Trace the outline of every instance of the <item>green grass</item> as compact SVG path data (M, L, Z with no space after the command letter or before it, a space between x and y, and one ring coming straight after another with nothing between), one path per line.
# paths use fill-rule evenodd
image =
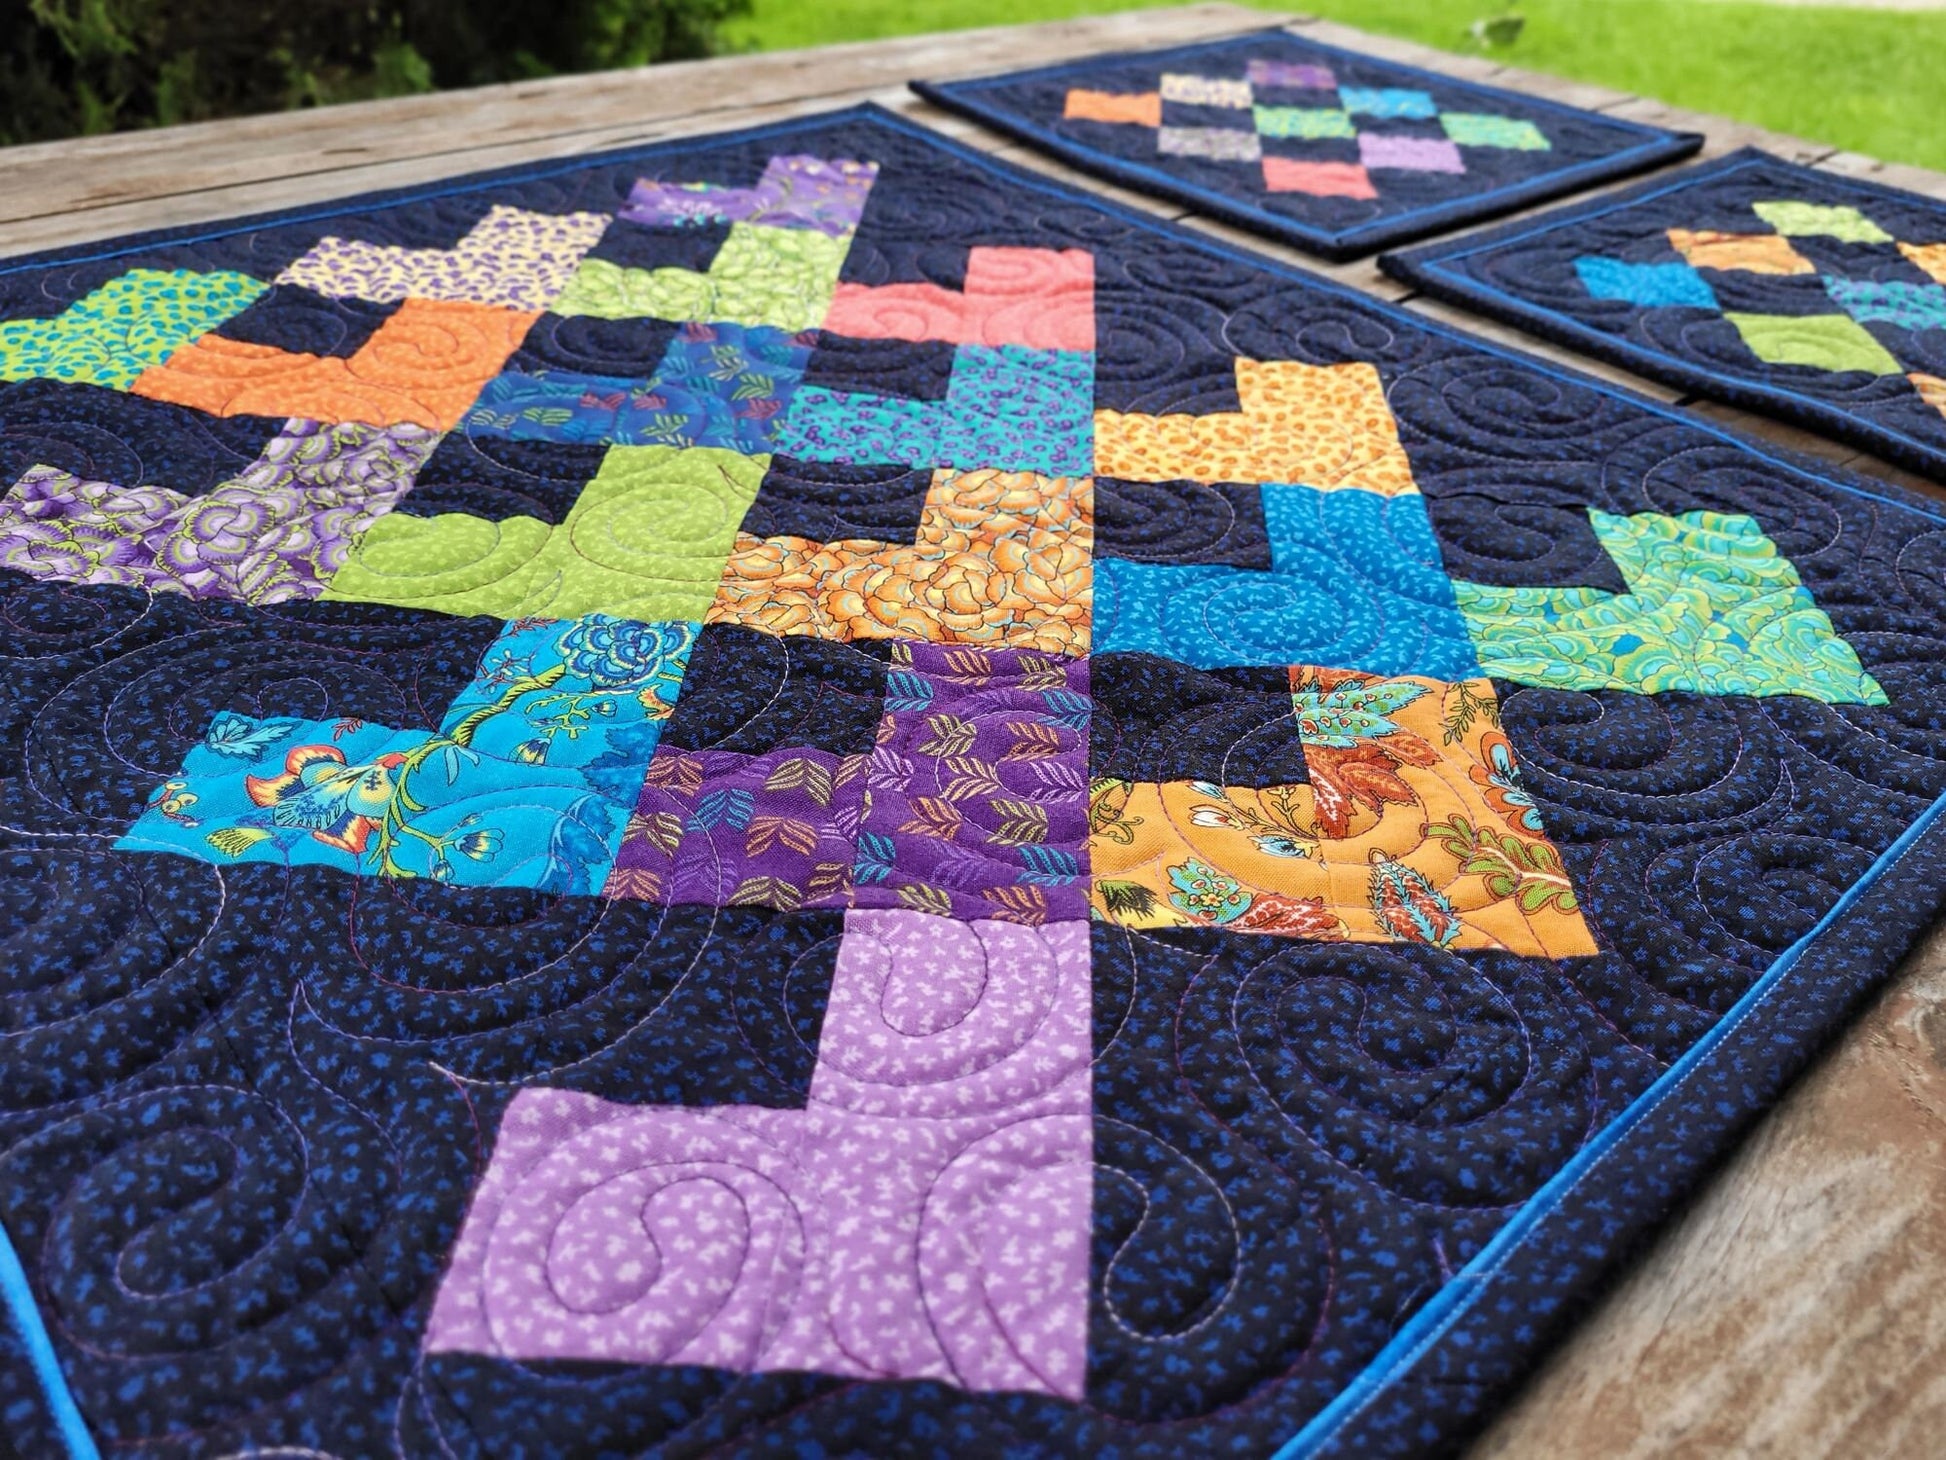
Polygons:
M1714 0L1532 0L1517 7L1527 20L1519 40L1487 53L1511 64L1594 82L1898 161L1946 169L1946 86L1941 85L1941 57L1946 55L1946 11L1922 13L1777 6ZM972 26L1005 24L1137 8L1125 0L757 0L756 11L733 30L735 40L765 50ZM1498 0L1303 0L1294 8L1451 50L1471 50L1464 33L1472 20L1499 12Z

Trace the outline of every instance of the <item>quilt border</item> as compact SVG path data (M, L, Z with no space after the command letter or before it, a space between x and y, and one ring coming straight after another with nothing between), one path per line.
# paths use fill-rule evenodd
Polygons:
M971 93L1003 83L1061 77L1117 57L1148 54L1131 51L1101 53L1045 67L953 81L912 80L907 86L921 98L1029 144L1089 174L1192 207L1231 224L1340 263L1436 233L1449 224L1483 222L1526 205L1552 199L1693 155L1705 143L1701 134L1673 131L1621 118L1602 118L1619 128L1643 135L1637 146L1543 176L1339 231L1307 225L1176 179L1155 168L1080 148L1050 129L996 108ZM1182 54L1267 34L1296 39L1328 55L1381 63L1406 76L1484 96L1514 94L1524 103L1557 113L1588 115L1587 110L1297 36L1279 26L1157 51L1158 55Z
M1538 1246L1590 1191L1581 1183L1612 1157L1625 1158L1673 1097L1701 1088L1717 1057L1737 1038L1758 1040L1772 1061L1769 1080L1713 1102L1701 1153L1660 1190L1629 1184L1640 1172L1603 1173L1619 1191L1618 1235L1576 1269L1540 1278L1556 1303L1585 1294L1625 1255L1624 1237L1658 1225L1704 1163L1729 1148L1826 1041L1847 1023L1856 1000L1880 984L1932 923L1938 908L1907 902L1903 919L1889 918L1890 944L1837 981L1850 985L1835 1002L1794 972L1827 956L1860 904L1871 897L1874 911L1909 856L1946 867L1946 795L1918 816L1802 939L1785 951L1703 1037L1529 1199L1476 1257L1458 1270L1335 1397L1277 1451L1278 1460L1301 1460L1332 1453L1395 1453L1401 1432L1382 1430L1381 1401L1403 1402L1417 1426L1406 1442L1418 1448L1458 1439L1483 1420L1489 1404L1527 1374L1556 1335L1543 1324L1488 1333L1467 1348L1468 1365L1493 1364L1497 1377L1475 1383L1427 1381L1416 1406L1406 1396L1412 1370L1451 1356L1462 1320L1520 1271L1515 1264L1546 1261ZM703 146L748 142L864 120L925 142L1018 187L1093 206L1135 227L1346 299L1403 325L1618 400L1866 500L1887 502L1946 524L1946 508L1927 496L1740 433L1628 389L1420 315L1297 265L1217 239L990 155L868 101L744 129L697 133L647 144L472 173L435 182L354 194L320 204L121 236L101 243L0 259L0 272L111 258L152 248L473 191ZM86 1449L70 1449L71 1460L93 1460L95 1450L50 1347L51 1370L38 1370L51 1413L73 1410ZM28 1312L13 1314L22 1329L44 1327L27 1291ZM1811 998L1792 1030L1788 998ZM1946 902L1946 879L1933 877L1933 897Z
M1843 441L1924 476L1946 483L1946 447L1934 447L1863 419L1849 411L1793 391L1754 382L1729 380L1676 358L1585 325L1564 314L1478 282L1446 267L1488 249L1610 212L1760 162L1800 166L1759 148L1750 147L1590 200L1567 204L1538 215L1398 253L1383 253L1376 262L1383 273L1434 296L1653 379ZM1831 179L1866 192L1897 198L1913 196L1903 189L1833 173Z

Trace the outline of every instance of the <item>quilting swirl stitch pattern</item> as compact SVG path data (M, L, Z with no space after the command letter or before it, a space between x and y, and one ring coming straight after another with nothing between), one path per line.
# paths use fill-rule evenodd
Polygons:
M92 1443L125 1457L914 1454L1154 1457L1273 1453L1350 1391L1395 1338L1458 1290L1490 1295L1341 1433L1362 1454L1410 1453L1456 1437L1576 1296L1937 908L1937 850L1910 838L1946 789L1946 515L989 160L866 109L8 265L0 281L0 1221ZM1217 111L1323 80L1298 58L1168 80L1161 104ZM1 1434L29 1452L47 1439L29 1367L0 1345ZM1749 1036L1694 1096L1669 1073L1736 1009ZM1438 127L1406 89L1338 86L1347 116ZM1775 1016L1738 1003L1789 954L1822 973ZM1549 1246L1554 1179L1600 1150L1570 1237ZM1616 1120L1648 1091L1679 1120L1652 1152L1621 1142ZM1511 121L1442 113L1461 146L1536 150ZM1125 127L1142 106L1083 101Z

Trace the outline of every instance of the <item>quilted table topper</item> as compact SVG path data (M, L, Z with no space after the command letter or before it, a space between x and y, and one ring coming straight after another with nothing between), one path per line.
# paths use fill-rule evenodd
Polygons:
M1946 482L1946 202L1798 165L1749 149L1597 200L1380 261L1385 270L1426 290L1662 380L1809 427Z
M1093 56L1061 65L970 80L912 83L921 96L1037 146L1074 166L1144 192L1166 197L1330 259L1344 259L1687 156L1702 140L1378 59L1272 30L1172 49Z
M1946 752L1946 523L1939 511L995 162L870 109L14 262L0 274L0 767L0 1296L0 1421L27 1455L410 1457L603 1454L1380 1455L1429 1449L1475 1424L1629 1241L1662 1214L1936 913Z

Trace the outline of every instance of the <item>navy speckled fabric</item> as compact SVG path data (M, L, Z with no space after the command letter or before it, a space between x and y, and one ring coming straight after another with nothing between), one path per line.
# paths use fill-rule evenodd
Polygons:
M1694 153L1701 139L1395 63L1274 30L1163 50L1098 55L1037 69L971 79L914 82L917 93L1124 186L1165 197L1329 259L1345 259L1650 168Z
M1830 469L997 162L869 108L12 262L0 286L0 1223L20 1266L0 1265L0 1450L185 1460L222 1457L1419 1455L1456 1446L1940 912L1946 779L1946 514L1930 501Z

